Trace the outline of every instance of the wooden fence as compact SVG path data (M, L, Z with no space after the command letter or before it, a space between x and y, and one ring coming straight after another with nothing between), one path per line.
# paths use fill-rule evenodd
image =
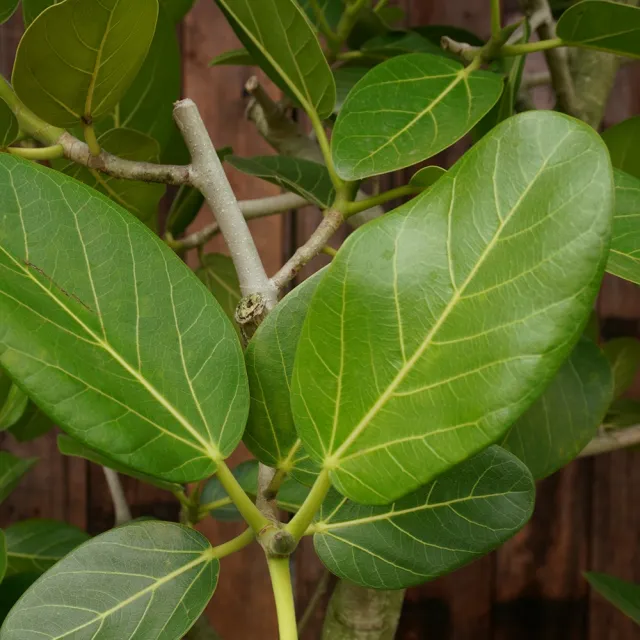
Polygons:
M539 484L536 512L528 527L498 551L449 576L409 591L397 637L404 640L640 640L640 630L590 590L581 575L584 570L605 571L640 583L640 452L628 451L577 462ZM253 71L238 67L207 68L207 63L214 55L238 45L212 0L199 0L180 28L184 55L184 94L197 101L216 146L232 145L236 154L249 155L271 152L244 118L243 84ZM53 434L28 445L19 445L0 434L0 445L21 455L36 455L40 461L1 509L0 526L24 518L45 517L67 520L96 534L113 525L112 507L100 467L59 455ZM255 546L223 560L220 583L209 609L215 626L226 640L271 639L277 637L274 608L261 551ZM251 226L268 271L273 272L318 223L318 214L306 212L254 221ZM398 0L414 24L453 24L488 35L487 0ZM623 335L640 336L640 289L610 276L597 304L605 338ZM125 478L126 492L135 516L146 514L174 520L179 512L171 495ZM621 72L607 115L608 125L640 112L640 68L631 64ZM297 606L303 611L323 571L307 539L293 560ZM0 29L0 67L8 75L22 27L19 15ZM277 193L276 188L233 172L230 177L240 199ZM239 532L239 524L205 522L200 529L218 544ZM305 631L304 640L318 639L322 614L320 610ZM542 105L550 101L542 88L535 98ZM225 250L218 239L208 249ZM211 212L204 212L202 224L210 220ZM514 3L506 2L505 11L512 12ZM445 167L452 157L439 157ZM532 67L542 62L532 57Z

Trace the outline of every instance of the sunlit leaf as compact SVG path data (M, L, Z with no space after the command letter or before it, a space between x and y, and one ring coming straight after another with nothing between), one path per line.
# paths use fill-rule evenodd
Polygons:
M605 355L609 361L613 375L614 385L613 395L616 399L626 392L632 384L640 368L640 341L635 338L622 338L612 339L603 346L603 350Z
M37 458L29 458L25 459L19 458L5 451L0 451L0 503L2 503L7 497L17 486L22 478L33 465L37 462Z
M216 56L209 62L209 66L255 66L255 62L247 50L243 48L241 49L235 49L224 52Z
M50 169L8 156L0 156L0 315L4 320L0 341L0 363L50 417L72 436L116 461L143 472L175 483L207 478L215 471L217 462L235 449L244 428L249 402L242 352L235 330L216 301L183 262L169 248L129 213L84 185Z
M233 323L236 309L242 297L240 286L236 270L232 260L229 256L218 254L207 254L202 257L202 265L195 273L214 296L228 317Z
M602 596L635 622L640 624L640 585L634 584L606 574L601 573L589 572L584 575L592 587Z
M17 139L19 132L19 127L18 122L13 112L9 107L4 100L0 99L0 149L5 149Z
M604 131L602 136L609 150L613 166L635 177L640 179L640 116L636 116L628 119Z
M557 113L542 111L522 114L501 124L480 141L428 191L391 213L356 230L341 247L313 296L298 346L292 382L292 407L297 430L310 457L329 470L333 486L355 502L385 504L407 493L499 439L539 395L571 351L585 325L601 280L609 241L614 194L607 149L592 128Z
M14 426L22 416L27 406L28 401L28 397L15 383L10 389L4 403L0 408L0 431L4 431Z
M332 139L332 154L338 172L345 180L354 180L403 168L425 160L452 144L466 133L488 112L498 99L502 90L502 79L496 74L485 71L470 71L459 63L443 57L426 54L411 54L391 59L373 68L354 88L348 96L338 116Z
M62 127L78 125L83 118L90 122L107 115L124 94L136 76L146 56L154 34L158 10L158 0L137 0L133 2L122 2L118 0L68 0L51 6L44 11L30 24L19 45L13 72L13 86L19 97L32 111L51 124Z
M181 639L204 609L215 589L218 577L219 565L206 538L194 530L177 524L155 521L145 521L116 528L83 544L59 562L32 585L8 615L0 632L0 640L21 640L51 635L52 629L58 638L74 637L126 640L141 638L148 640Z
M613 381L611 369L606 358L595 344L586 339L582 339L541 396L513 425L502 445L525 463L536 479L541 479L555 472L576 457L595 435L612 400Z

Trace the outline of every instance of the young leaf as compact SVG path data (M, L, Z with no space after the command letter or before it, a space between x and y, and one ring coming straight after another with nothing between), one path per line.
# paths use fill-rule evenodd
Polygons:
M590 0L586 2L579 2L565 11L557 24L557 35L567 43L602 50L621 55L632 57L640 57L640 8L635 7L605 0Z
M640 154L638 150L640 147L640 116L636 116L628 119L606 130L602 133L602 137L608 147L613 167L640 179Z
M12 427L22 416L26 408L28 401L28 397L15 383L11 388L2 406L0 406L0 431L6 430Z
M218 66L256 66L254 60L246 49L242 48L242 49L229 50L214 57L209 63L209 67Z
M53 163L54 167L101 192L126 209L154 230L156 229L159 204L166 190L164 184L141 182L115 178L105 175L94 169L90 169L71 161L62 160ZM101 148L124 159L147 162L158 162L160 151L158 143L148 136L135 130L121 128L109 130L98 138Z
M170 16L174 23L180 22L191 9L195 0L160 0L160 4L167 13Z
M445 36L450 38L458 42L466 43L475 46L482 46L486 43L475 34L465 29L449 25L422 25L420 26L412 27L412 30L431 41L435 46L441 46L441 39Z
M435 165L424 167L416 172L411 178L409 184L422 187L431 187L440 178L446 173L446 170L439 166Z
M615 187L615 205L610 253L607 265L607 272L640 285L640 179L629 175L616 169L614 173Z
M496 548L520 530L531 516L535 497L535 487L529 471L518 459L498 447L493 446L457 466L441 477L391 505L371 507L353 503L333 492L323 505L315 523L309 528L314 535L314 546L321 560L332 573L362 586L379 589L397 589L417 585L450 572Z
M36 463L37 459L35 458L22 459L4 451L0 451L0 505L17 486L22 478L32 466Z
M640 367L640 341L633 338L618 338L608 342L603 346L603 351L609 362L613 375L613 398L616 399L623 395L629 388L632 384Z
M640 585L630 583L609 575L601 573L589 572L584 575L590 584L598 593L635 622L640 624Z
M19 522L9 527L5 531L7 551L7 576L20 573L43 573L82 543L90 539L89 535L83 531L67 523L43 519L34 519Z
M228 256L220 254L206 254L202 259L202 265L195 273L214 296L230 320L234 323L235 310L242 297L238 277L232 259Z
M124 94L137 74L147 53L154 34L158 10L158 0L137 0L133 2L122 2L118 0L67 0L47 8L30 24L19 45L13 72L13 86L20 99L35 113L49 123L63 128L80 124L81 120L92 122L108 114Z
M33 163L6 156L0 158L0 272L0 315L4 320L0 341L0 362L45 412L73 437L136 470L174 482L185 482L210 477L218 461L232 452L241 438L248 411L248 391L242 351L234 328L209 292L175 254L135 218L103 196L71 178Z
M20 0L3 0L0 3L0 24L6 22L13 15L17 8L19 4Z
M597 345L586 339L582 339L541 396L512 426L502 445L526 464L535 478L540 479L552 474L576 457L595 435L611 403L613 386L612 372L607 360Z
M220 566L206 538L192 529L168 522L145 521L116 528L84 543L43 575L32 585L8 615L0 632L0 640L21 640L43 636L51 637L52 628L58 638L74 637L126 640L141 638L148 640L170 640L182 638L201 613L215 590Z
M244 158L233 155L227 157L226 161L236 169L246 174L256 176L299 195L323 208L328 208L332 205L335 198L335 191L326 166L307 160L285 156L261 156L250 158Z
M18 122L13 112L4 100L0 99L0 149L5 149L11 145L17 139L19 132L19 127Z
M542 390L571 351L586 322L602 277L610 233L613 187L607 149L592 128L557 113L541 111L518 115L492 130L424 194L391 213L360 228L345 242L313 296L298 346L292 383L292 407L297 430L309 455L331 472L332 483L341 493L358 502L384 504L411 491L500 438Z
M303 11L294 0L262 0L258 2L248 2L244 0L216 0L234 30L253 58L277 85L291 94L308 113L316 112L321 119L331 115L335 102L335 85L331 71L314 32Z
M182 485L170 482L139 472L113 460L99 452L64 434L60 434L57 438L57 443L59 451L64 455L81 458L102 466L113 469L119 473L135 478L145 483L173 493L183 490Z
M448 58L426 54L410 54L391 59L375 67L356 85L347 98L338 116L332 139L332 154L338 173L346 180L355 180L400 169L427 159L454 143L468 131L488 112L498 99L502 90L502 80L498 75L485 71L473 71Z
M247 347L245 355L251 395L251 403L248 421L244 436L244 442L251 452L264 464L291 473L302 482L309 483L309 473L316 474L309 467L310 460L299 439L291 410L290 385L297 345L310 302L324 274L324 269L306 280L283 299L261 324ZM300 476L296 471L301 465Z

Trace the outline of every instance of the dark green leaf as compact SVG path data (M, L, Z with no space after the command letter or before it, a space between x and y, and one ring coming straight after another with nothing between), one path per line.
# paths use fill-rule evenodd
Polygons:
M209 66L255 66L255 62L247 50L243 48L242 49L238 49L227 51L216 56L209 62Z
M0 528L0 582L1 584L6 574L7 564L7 557L6 540L4 532Z
M2 406L0 406L0 431L6 430L12 427L22 416L27 406L28 398L26 394L18 387L14 384L11 388Z
M242 352L235 330L215 300L183 262L138 220L103 196L68 177L31 162L0 155L0 314L4 325L0 341L0 363L46 413L73 437L136 470L177 483L210 477L218 461L232 453L241 437L248 411L249 399Z
M124 94L136 76L148 51L154 34L158 10L158 0L137 0L133 2L122 2L118 0L68 0L50 7L32 22L20 42L13 71L13 87L25 105L46 121L59 127L69 127L80 124L82 118L96 120L108 114Z
M7 575L22 573L43 573L82 543L90 539L89 535L83 531L67 523L43 519L23 520L5 529L8 562Z
M37 459L35 458L22 459L4 451L0 451L0 505L16 487L22 478L32 466L36 463Z
M57 439L58 448L63 455L77 457L85 459L97 464L113 469L120 473L124 474L161 489L175 493L183 489L182 485L175 483L167 482L155 477L145 474L139 472L113 460L97 451L66 435L60 434Z
M4 100L0 99L0 149L5 149L13 143L17 139L19 132L19 127L18 122L13 112L9 107Z
M20 442L26 442L37 438L47 433L54 427L54 423L32 402L29 402L24 413L21 417L9 430L12 435Z
M391 5L380 7L376 12L378 16L387 26L392 27L406 18L406 11L399 6Z
M340 111L349 93L353 88L369 71L371 67L351 65L344 65L334 69L334 77L336 84L336 102L334 110L336 114Z
M588 126L554 112L538 111L513 117L490 132L429 190L394 212L361 227L345 241L312 299L297 350L292 383L292 407L297 430L310 457L330 470L333 486L357 502L383 504L400 497L499 439L541 392L573 348L585 324L601 281L609 238L614 195L608 152L598 135Z
M326 166L312 161L292 157L275 155L273 156L259 156L251 158L244 158L237 156L229 156L225 159L230 165L246 174L256 176L299 195L323 208L331 207L335 198L335 191Z
M339 113L332 139L332 154L338 172L345 180L354 180L403 168L425 160L454 143L475 125L490 109L498 99L502 90L502 80L498 75L485 71L470 71L459 63L443 57L426 54L410 54L391 59L373 68L352 90Z
M157 226L157 216L160 201L166 190L165 184L148 183L114 178L70 161L57 161L52 165L58 169L102 193L132 213L139 219L155 230ZM159 158L160 148L156 141L144 134L134 130L121 128L109 130L99 138L99 143L106 151L125 159L147 162L157 162Z
M605 0L589 0L585 2L579 2L565 11L557 25L557 35L568 43L586 47L593 48L631 57L640 57L640 8L635 7Z
M637 623L640 624L640 585L627 582L610 575L600 573L591 572L584 574L590 584L597 592L621 611Z
M640 422L640 401L627 398L621 398L612 403L604 420L604 424L609 427L622 429L628 427L636 425Z
M344 7L343 0L316 0L316 3L331 28L335 30L343 13ZM309 19L314 25L318 26L318 17L313 7L312 0L299 0L299 3L306 12Z
M446 173L445 169L436 165L431 165L423 168L417 171L410 179L410 185L413 185L423 187L430 187L441 177Z
M604 131L602 136L609 150L613 166L617 169L621 170L635 177L640 179L640 116L636 116L628 119Z
M228 495L217 477L211 477L205 485L200 497L200 504L208 509L213 518L223 521L229 521L242 520L242 517ZM245 492L254 498L257 492L258 478L258 464L257 460L248 460L237 465L233 470L233 474Z
M2 0L0 3L0 24L5 22L13 15L17 8L19 4L20 0Z
M22 0L22 8L25 27L27 27L48 7L63 1L64 0Z
M615 205L610 253L607 265L607 272L640 285L640 179L629 175L618 170L614 170L615 188Z
M175 23L180 22L190 10L194 4L194 0L160 0L160 4Z
M354 50L358 50L368 41L377 36L385 34L389 28L381 16L376 12L369 8L365 8L360 11L348 37L347 44L350 49Z
M596 434L612 399L613 380L610 366L598 346L586 339L582 339L542 395L514 424L502 445L525 463L536 479L541 479L555 472L576 457Z
M417 585L450 572L496 548L516 533L530 518L534 506L535 488L531 475L523 464L504 450L494 446L457 466L443 476L391 505L371 507L353 503L333 492L323 505L315 523L311 527L316 551L327 568L340 577L366 587L381 589L397 589Z
M600 336L600 327L598 315L596 311L592 311L587 324L584 331L584 336L596 343L598 343Z
M274 82L293 96L307 112L316 111L321 118L327 117L332 113L335 102L335 85L331 71L314 32L303 11L294 0L262 0L258 2L248 2L244 0L216 0L236 33L253 58Z
M614 384L613 387L613 396L615 400L626 392L632 384L640 367L640 341L633 338L619 338L610 341L605 344L603 348L604 353L610 364L613 375Z
M419 52L440 55L444 53L440 46L435 45L429 40L423 37L418 33L414 31L391 31L373 38L364 43L361 49L362 53L381 55L389 57L410 53L414 53Z
M228 317L233 323L236 308L242 297L237 274L232 259L228 256L220 254L206 254L202 259L202 265L195 273L214 296Z
M204 203L204 197L198 189L182 184L171 206L167 221L167 229L175 238L184 233L189 225L195 220Z
M214 591L218 579L219 565L206 538L192 529L168 522L146 521L116 528L83 544L58 563L32 585L8 615L0 632L0 640L21 640L43 636L51 637L52 628L58 638L75 637L126 640L141 638L148 640L181 639L202 612Z
M0 625L14 605L28 588L39 576L39 574L21 574L9 577L0 583Z
M251 404L248 423L244 435L244 441L248 448L261 462L278 469L291 473L301 481L309 482L309 474L313 472L308 455L301 446L291 410L290 397L290 385L298 341L310 302L324 274L325 269L306 280L283 299L261 324L247 347L245 355L251 395ZM302 465L301 476L297 475L296 469Z

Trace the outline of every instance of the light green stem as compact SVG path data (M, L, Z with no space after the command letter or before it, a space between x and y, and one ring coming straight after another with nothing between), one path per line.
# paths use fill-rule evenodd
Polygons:
M279 640L298 640L296 616L291 578L288 558L280 558L272 557L268 559L268 565L276 606L279 630Z
M500 55L503 57L517 56L556 48L564 46L569 46L560 38L555 38L551 39L527 43L508 45L504 45L500 50Z
M97 139L96 135L95 130L92 125L83 124L83 130L85 141L88 147L91 154L96 157L100 155L101 151L100 145Z
M310 492L300 508L292 520L286 525L285 530L289 532L296 541L300 540L311 523L314 517L319 510L331 486L328 470L323 469L318 476Z
M213 548L213 555L219 559L225 557L242 549L252 543L255 539L255 534L253 530L249 528L236 537L220 545Z
M497 37L501 30L501 4L500 0L491 0L491 32L493 37Z
M382 193L367 199L349 203L345 208L345 217L351 216L376 206L381 205L395 199L407 196L417 195L423 191L424 187L412 185L405 185Z
M17 147L9 147L7 150L10 154L35 161L42 160L52 160L64 157L64 148L60 145L49 146L37 148Z

